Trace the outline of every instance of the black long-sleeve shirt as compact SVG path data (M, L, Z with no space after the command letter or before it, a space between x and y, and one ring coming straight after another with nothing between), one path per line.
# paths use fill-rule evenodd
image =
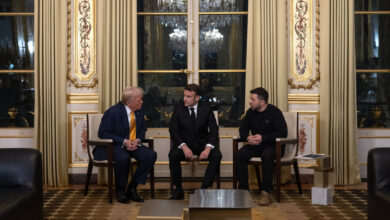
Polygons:
M267 107L262 113L256 110L248 109L244 118L241 123L239 131L241 139L246 141L250 131L252 135L258 134L262 135L262 141L260 145L275 145L275 138L283 138L287 137L287 125L285 121L284 117L281 111L275 106L269 103Z

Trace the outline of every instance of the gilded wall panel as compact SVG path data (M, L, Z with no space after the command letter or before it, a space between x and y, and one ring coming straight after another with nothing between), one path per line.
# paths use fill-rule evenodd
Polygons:
M291 89L305 89L312 90L314 86L317 86L320 79L319 68L319 0L290 0L290 18L289 16L290 44L289 66L290 72L288 82Z
M68 0L68 81L77 88L87 87L91 88L95 87L97 83L96 70L96 53L95 38L96 40L95 31L95 0Z

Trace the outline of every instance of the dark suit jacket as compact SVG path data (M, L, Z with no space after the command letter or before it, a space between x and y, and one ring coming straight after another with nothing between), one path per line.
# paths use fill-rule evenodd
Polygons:
M111 107L105 112L103 116L99 127L98 136L103 139L113 139L115 147L119 147L121 148L125 139L129 139L130 127L126 110L125 106L122 102L118 102L117 104ZM146 129L146 125L144 119L144 112L143 108L140 110L135 112L136 124L136 138L141 140L145 138ZM97 160L102 160L106 159L106 151L105 147L97 147L94 151L94 155Z
M206 103L198 102L197 116L195 130L193 128L188 107L185 107L183 103L181 103L175 107L173 113L169 129L170 135L174 145L174 147L178 147L182 143L186 143L192 150L196 149L201 150L209 143L217 147L218 137L218 128L214 114L210 106Z

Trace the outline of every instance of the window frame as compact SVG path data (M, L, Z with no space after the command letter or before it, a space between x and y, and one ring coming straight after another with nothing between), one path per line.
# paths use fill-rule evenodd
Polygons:
M34 23L33 31L34 31L33 35L34 43L33 47L34 49L34 53L33 68L31 69L11 69L13 70L7 69L0 69L0 74L11 74L9 73L18 74L33 74L35 77L36 67L37 60L36 62L37 57L35 56L36 46L36 32L35 34L36 28L36 23L35 19L37 14L36 9L36 1L34 1L34 11L32 12L0 12L0 17L3 17L8 16L6 17L15 16L32 16ZM35 124L34 120L34 124L27 127L7 126L0 126L0 129L11 129L9 128L16 129L34 129ZM34 82L34 87L32 88L35 88L35 79ZM34 101L34 107L36 104L34 99ZM14 137L18 137L20 136L16 136ZM35 95L35 90L34 93ZM4 136L7 137L9 136Z
M356 68L356 78L359 73L369 73L386 74L390 74L390 69L376 69L372 68L366 69L360 69ZM375 11L371 10L363 11L355 11L354 9L354 15L356 19L356 15L390 15L390 11ZM390 127L384 127L386 128L380 127L361 127L360 124L359 120L357 124L359 130L360 129L390 129ZM358 101L358 97L356 97L356 101ZM357 111L358 112L359 112L358 108ZM359 115L355 116L358 117L358 116Z

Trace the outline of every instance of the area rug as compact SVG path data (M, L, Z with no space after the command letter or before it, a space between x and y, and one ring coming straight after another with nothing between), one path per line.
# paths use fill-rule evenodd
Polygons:
M297 191L283 190L281 196L281 202L277 204L275 197L271 194L271 205L266 207L257 206L253 209L252 214L253 219L313 219L317 220L322 219L367 219L367 191L363 190L335 190L334 203L328 206L316 205L311 204L311 191L304 191L299 195ZM97 189L89 190L88 196L83 196L83 190L44 190L44 219L75 219L79 220L84 219L136 219L137 214L142 204L133 202L129 204L122 204L115 201L111 204L108 203L107 190ZM155 199L167 199L170 191L166 189L156 190ZM251 193L255 203L259 204L259 191L252 191ZM148 190L141 190L140 193L145 199L150 199L150 195ZM185 200L189 200L189 196L195 190L185 190Z

